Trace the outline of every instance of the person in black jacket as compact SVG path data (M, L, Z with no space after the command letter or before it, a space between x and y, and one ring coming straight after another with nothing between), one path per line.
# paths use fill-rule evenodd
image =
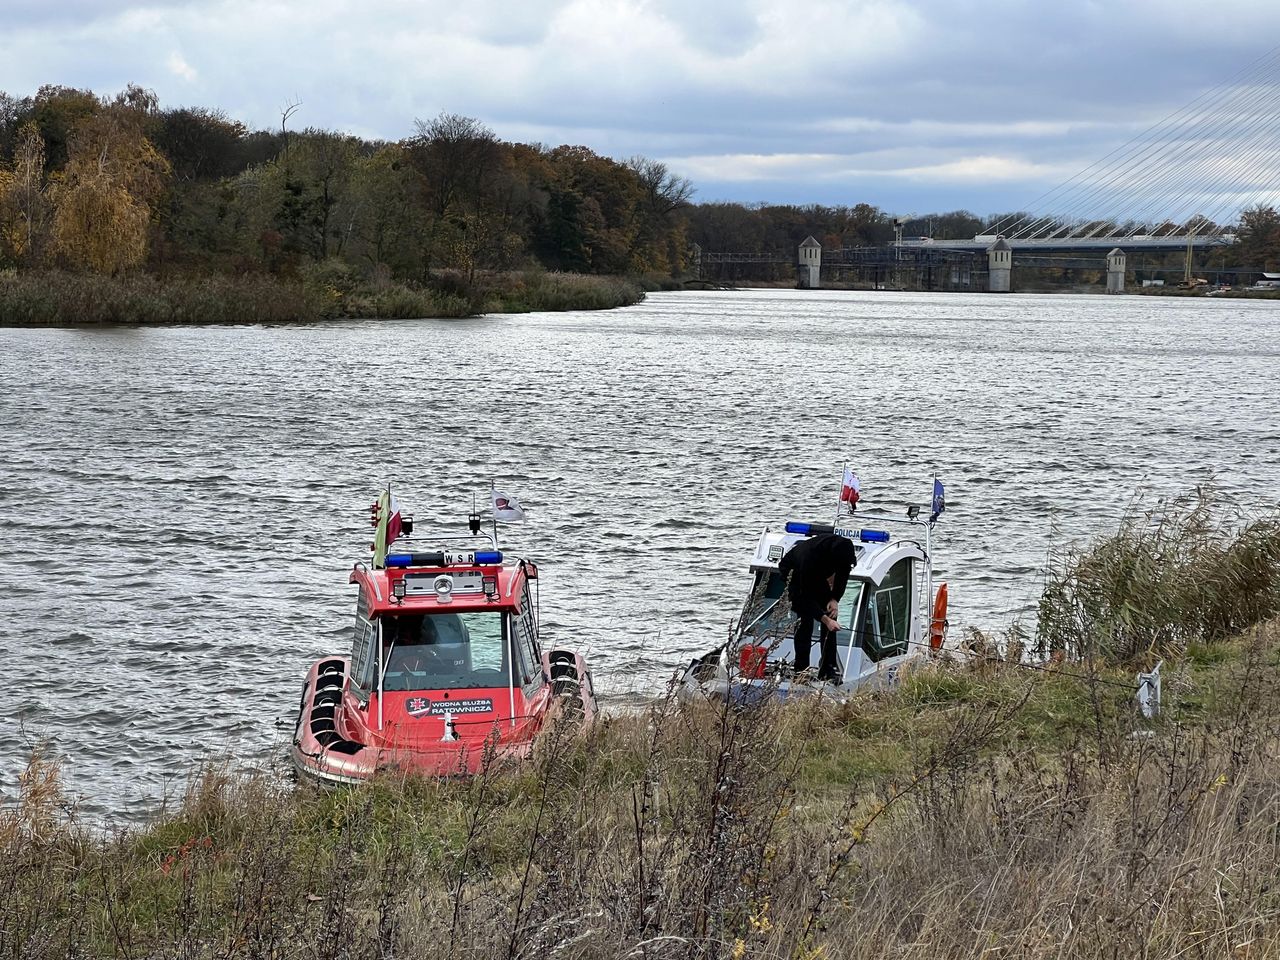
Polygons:
M795 652L793 665L797 674L809 668L813 627L816 622L821 624L818 679L838 682L840 678L836 650L836 632L844 628L836 618L839 600L843 597L856 556L855 546L849 539L835 534L822 534L800 542L785 554L779 564L779 571L785 576L789 575L788 592L792 609L798 618L794 642Z

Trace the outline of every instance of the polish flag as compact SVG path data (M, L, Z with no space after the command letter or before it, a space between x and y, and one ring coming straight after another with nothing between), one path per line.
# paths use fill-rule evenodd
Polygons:
M851 510L855 509L860 497L860 480L852 468L846 467L844 473L840 498L842 504L847 503Z
M403 531L401 508L396 497L391 494L388 506L388 516L386 526L386 545L389 546L397 540Z

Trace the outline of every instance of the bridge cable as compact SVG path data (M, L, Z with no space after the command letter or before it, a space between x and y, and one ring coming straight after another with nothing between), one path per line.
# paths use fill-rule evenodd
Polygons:
M1239 87L1221 93L1195 111L1184 116L1158 139L1153 139L1115 165L1109 177L1079 194L1067 216L1087 216L1095 213L1111 196L1132 192L1135 184L1140 181L1154 185L1158 191L1161 177L1153 174L1151 169L1162 169L1196 147L1194 134L1203 128L1204 117L1218 117L1211 125L1214 130L1229 127L1233 121L1228 105L1239 93ZM1107 224L1097 224L1096 217L1084 226L1087 238L1098 235ZM1126 208L1149 218L1156 211L1131 202ZM1081 228L1077 227L1068 232L1071 237L1081 235ZM1187 173L1191 176L1198 163L1187 164Z
M1266 98L1270 83L1242 84L1237 81L1271 71L1280 50L1279 46L1252 61L1226 81L1150 127L1033 202L1033 207L1056 195L1069 203L1067 210L1051 215L1023 214L1015 219L1000 218L987 232L998 232L1005 225L1005 236L1017 239L1048 231L1050 238L1065 231L1070 238L1086 230L1095 237L1106 225L1097 223L1097 216L1083 222L1107 196L1138 182L1158 185L1159 178L1151 176L1150 166L1162 169L1173 168L1177 158L1191 152L1192 163L1181 168L1182 179L1192 183L1197 172L1212 168L1212 157L1195 157L1196 137L1187 134L1204 133L1203 118L1216 116L1209 126L1215 131L1240 120L1241 111L1251 119L1258 111L1249 109ZM1141 198L1132 198L1126 209L1151 218L1159 208L1154 204L1146 206L1132 202ZM1094 172L1095 178L1085 183L1082 178ZM1149 188L1140 192L1144 198L1154 191Z
M1168 165L1175 171L1172 180L1166 180L1163 172L1150 176L1147 184L1123 210L1151 219L1154 212L1164 212L1167 220L1185 226L1193 209L1205 216L1207 203L1224 162L1232 159L1224 151L1222 140L1231 140L1230 131L1246 126L1263 132L1264 136L1256 136L1247 141L1249 158L1262 157L1271 152L1271 145L1280 131L1280 125L1273 121L1259 127L1266 118L1275 116L1271 109L1274 93L1270 86L1259 84L1237 104L1232 104L1220 119L1197 133L1196 140L1181 151L1194 153L1188 162L1179 163L1180 156L1175 156ZM1164 195L1183 196L1180 205L1161 209L1155 206L1156 198ZM1217 217L1210 217L1215 226Z
M1241 78L1264 68L1280 51L1278 47L1256 59L1220 86L1207 91L1187 106L1171 114L1092 164L1064 183L1049 191L1032 204L1037 205L1057 193L1088 192L1089 186L1074 183L1094 170L1114 172L1118 167L1122 168L1132 156L1127 150L1136 144L1155 139L1154 134L1167 126L1167 133L1185 126L1227 98L1234 92L1236 83ZM1011 233L1013 227L1022 226L1015 235L1024 235L1039 222L1050 218L1035 218L1025 213L1020 219L1010 224L1005 233ZM1111 158L1116 158L1112 163L1106 164ZM1003 219L995 225L1003 224Z

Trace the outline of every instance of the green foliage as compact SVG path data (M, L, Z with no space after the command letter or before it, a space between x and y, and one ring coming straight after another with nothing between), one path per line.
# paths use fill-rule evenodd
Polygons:
M1280 213L1273 207L1256 207L1243 212L1237 236L1236 251L1237 262L1269 271L1280 269Z

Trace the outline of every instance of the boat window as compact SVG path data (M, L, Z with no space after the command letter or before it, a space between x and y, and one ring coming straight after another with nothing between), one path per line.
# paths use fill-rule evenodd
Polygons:
M363 586L358 592L356 619L354 628L350 675L352 690L360 701L367 701L371 690L376 686L377 640L376 623L368 617L368 605Z
M541 674L541 664L537 646L534 616L527 587L524 592L521 611L512 618L514 628L512 640L517 652L517 663L521 666L517 679L523 687Z
M873 590L864 617L862 633L862 645L870 660L875 661L907 653L910 639L911 601L913 574L913 559L904 558L891 567L883 582Z
M789 602L783 598L786 586L785 576L775 570L756 572L749 596L740 616L739 623L745 635L753 636L762 641L781 635L791 629L789 625L792 621Z
M498 612L477 611L391 616L383 617L384 644L387 660L383 685L387 691L415 691L460 688L500 687L508 685L508 660L504 650L504 615Z
M847 585L845 593L839 602L837 621L846 628L837 632L837 644L841 646L849 646L853 636L853 630L856 625L858 612L862 604L862 597L864 586L862 582L855 580L850 580Z

